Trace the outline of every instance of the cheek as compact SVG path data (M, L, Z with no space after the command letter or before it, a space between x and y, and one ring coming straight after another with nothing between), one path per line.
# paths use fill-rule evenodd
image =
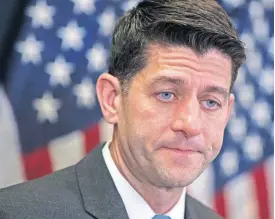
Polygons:
M204 137L205 135L206 144L209 148L208 147L209 155L210 157L217 156L221 148L223 140L225 125L226 127L226 121L225 117L221 115L220 119L219 119L217 118L213 120L209 120L209 118L205 118L203 122L204 125L202 130ZM225 118L224 119L221 119L221 118Z
M163 109L159 107L155 103L155 99L154 101L153 96L149 96L144 93L139 94L141 95L132 95L132 98L130 98L128 103L129 103L128 107L130 112L135 119L139 119L139 121L145 121L150 125L149 123L157 123L161 121L161 116L166 109Z
M166 107L160 107L153 104L153 100L149 99L143 98L143 101L135 101L135 99L132 99L129 104L128 107L129 116L128 117L129 125L139 132L139 135L145 136L146 134L146 138L151 139L151 140L158 139L164 129L168 126L169 126L172 115L171 110Z

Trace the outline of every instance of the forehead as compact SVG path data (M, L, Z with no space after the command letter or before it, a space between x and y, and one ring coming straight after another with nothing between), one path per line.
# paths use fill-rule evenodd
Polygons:
M203 55L199 55L192 50L192 49L180 46L172 46L150 45L147 50L147 64L145 68L140 72L140 79L148 79L163 75L185 79L196 79L212 81L218 81L226 86L230 86L232 67L231 59L227 56L219 51L215 49L210 50Z

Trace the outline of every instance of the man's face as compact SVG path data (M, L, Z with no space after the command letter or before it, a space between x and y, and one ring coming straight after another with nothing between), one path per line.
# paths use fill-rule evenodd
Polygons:
M229 92L231 77L231 60L216 50L210 51L203 56L198 56L190 49L182 47L163 47L155 45L149 47L148 65L134 77L129 87L128 94L122 98L118 117L118 136L121 154L128 168L134 176L140 180L154 185L158 187L183 187L195 180L218 154L222 145L224 131L234 98Z

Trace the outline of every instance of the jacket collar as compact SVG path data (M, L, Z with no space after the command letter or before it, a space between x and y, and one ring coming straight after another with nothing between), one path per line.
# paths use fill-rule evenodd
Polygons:
M128 219L127 213L122 200L116 188L110 175L102 155L102 147L106 143L99 145L90 153L82 160L76 165L76 174L79 186L80 191L86 212L99 219L116 218L124 219Z

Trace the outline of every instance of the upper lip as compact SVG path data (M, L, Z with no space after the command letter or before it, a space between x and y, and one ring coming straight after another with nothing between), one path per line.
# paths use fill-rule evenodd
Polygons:
M197 152L201 152L203 151L201 146L199 144L193 145L185 144L187 145L179 146L181 145L173 146L167 146L167 145L163 147L170 149L174 149L179 150L184 152L188 151Z

